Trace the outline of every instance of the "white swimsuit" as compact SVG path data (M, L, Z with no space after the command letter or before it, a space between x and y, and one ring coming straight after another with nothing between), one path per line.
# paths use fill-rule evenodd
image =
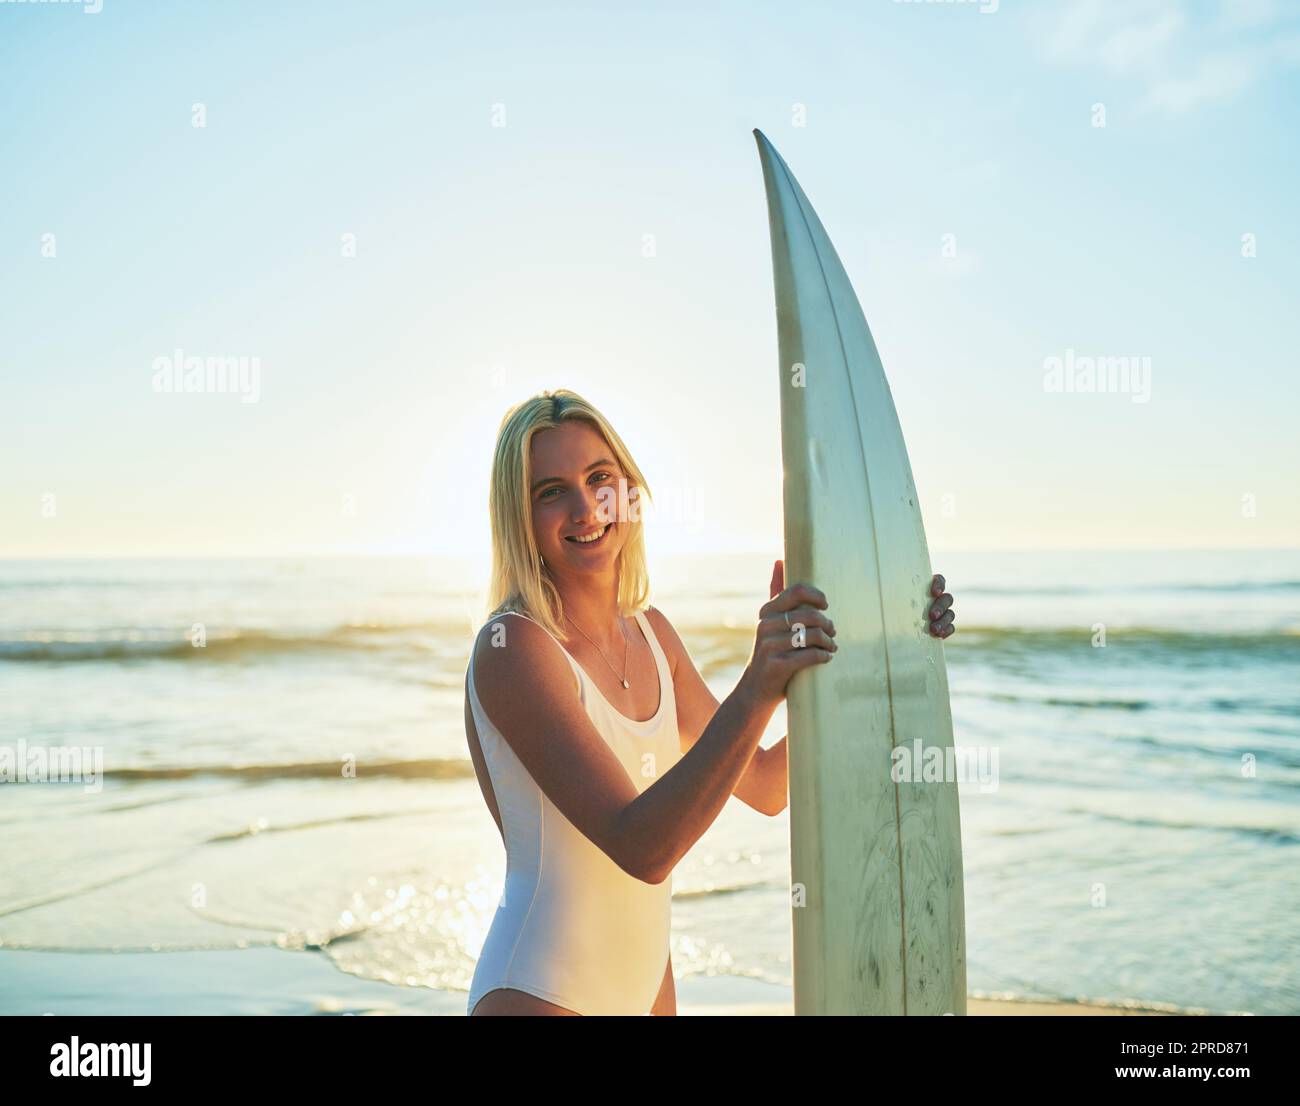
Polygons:
M472 715L503 823L507 865L504 892L483 946L470 987L467 1014L491 989L508 988L523 991L583 1015L648 1015L659 992L669 957L672 877L651 885L627 873L580 831L553 805L488 717L474 687L472 650L467 679ZM681 759L674 689L669 663L643 612L634 614L655 658L660 690L659 708L652 718L638 722L616 711L583 668L552 635L574 670L578 695L591 720L624 767L639 793L645 790ZM492 618L508 628L509 614Z

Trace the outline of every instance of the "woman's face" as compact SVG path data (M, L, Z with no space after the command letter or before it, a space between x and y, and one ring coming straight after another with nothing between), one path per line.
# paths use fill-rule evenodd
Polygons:
M601 435L587 422L575 420L536 433L531 440L530 451L532 476L530 494L534 538L548 567L556 574L578 575L612 569L628 533L626 498L636 498L630 488L623 493L621 482L627 477L614 460L613 453ZM598 540L581 544L575 538L600 533Z

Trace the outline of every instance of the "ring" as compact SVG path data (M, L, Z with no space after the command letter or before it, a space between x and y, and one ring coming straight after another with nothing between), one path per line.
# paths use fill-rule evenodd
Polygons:
M792 626L790 622L788 610L784 614L785 620L787 624L787 628L792 630Z

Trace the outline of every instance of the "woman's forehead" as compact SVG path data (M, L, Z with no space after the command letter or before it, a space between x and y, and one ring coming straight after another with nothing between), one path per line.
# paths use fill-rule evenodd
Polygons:
M592 460L600 452L608 453L608 447L602 436L593 428L584 422L574 422L536 432L530 444L530 451L535 461L555 459L582 460L588 452L592 454Z

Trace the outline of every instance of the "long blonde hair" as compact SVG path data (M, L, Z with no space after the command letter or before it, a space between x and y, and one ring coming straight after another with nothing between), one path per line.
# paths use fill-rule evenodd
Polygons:
M651 498L646 481L621 438L598 410L570 389L546 390L512 407L503 418L495 446L489 496L492 543L492 567L487 601L488 617L515 610L536 620L557 637L565 639L563 603L547 566L542 564L532 527L530 442L536 433L576 419L589 423L604 439L627 479L629 499L635 486L639 509ZM631 615L647 606L649 583L642 516L638 508L635 520L628 519L629 535L617 558L619 616Z

